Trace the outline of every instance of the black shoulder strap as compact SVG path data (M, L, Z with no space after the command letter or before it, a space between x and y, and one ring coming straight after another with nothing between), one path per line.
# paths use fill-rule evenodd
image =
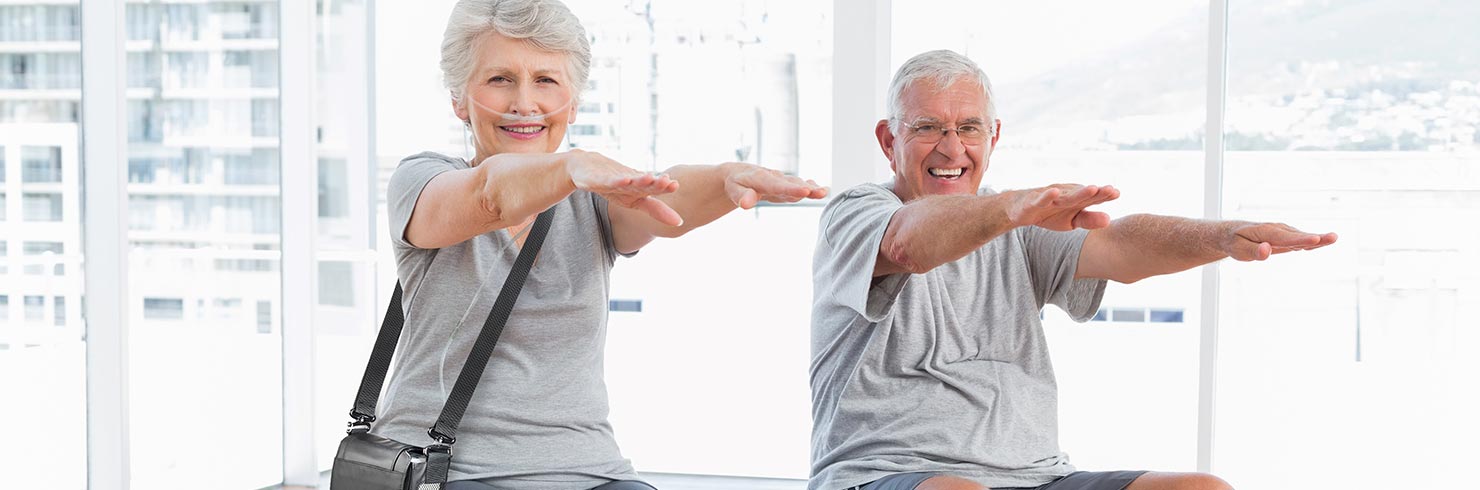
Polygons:
M542 213L536 220L530 233L483 326L436 423L427 433L441 444L450 445L454 443L458 426L482 376L483 372L510 315L535 258L545 239L553 214L553 208Z
M538 216L492 309L461 372L438 421L428 433L440 443L450 445L455 438L456 429L496 343L511 312L550 226L554 211L552 207ZM399 281L394 291L360 386L351 416L355 420L350 423L351 430L359 429L368 430L375 419L377 401L404 323L404 316L401 301L403 291Z

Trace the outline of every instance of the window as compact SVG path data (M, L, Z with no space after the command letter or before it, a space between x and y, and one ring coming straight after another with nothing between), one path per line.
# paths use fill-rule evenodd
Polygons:
M661 249L654 248L612 269L611 312L606 357L613 423L624 453L644 471L794 478L807 477L809 405L804 375L808 363L806 318L809 313L811 288L806 276L821 208L812 204L767 207L752 212L734 213ZM591 81L581 99L587 106L569 132L572 146L600 152L636 169L659 171L680 163L750 162L826 183L831 175L833 10L832 1L755 2L749 1L620 3L587 0L568 2L592 38ZM697 318L709 324L705 335L721 345L746 346L760 337L781 348L774 361L759 366L745 359L741 349L726 352L677 350L673 363L744 368L705 370L725 383L676 381L645 360L652 346L675 345ZM711 250L741 246L754 253L724 264L702 258ZM711 313L741 297L768 306L725 317ZM701 452L685 450L695 439L694 427L703 427L705 439L729 441ZM732 398L739 391L752 400L717 408L694 400ZM761 284L763 277L794 277L798 280ZM738 421L721 427L708 422L713 416ZM707 283L704 296L683 284ZM674 272L664 281L652 280L658 270ZM737 280L719 285L711 277L733 277ZM673 391L675 381L686 389Z
M319 278L319 304L348 307L355 307L355 294L356 286L353 273L353 262L320 261L318 270Z
M273 314L272 302L263 300L257 302L257 316L256 314L257 333L264 334L268 334L272 333L272 328L274 315Z
M44 320L45 296L38 296L28 295L24 297L24 319L26 323L40 322Z
M62 206L62 195L53 193L24 193L22 207L24 221L33 222L62 222L63 211Z
M1144 322L1146 317L1145 313L1145 309L1139 308L1116 308L1111 311L1112 321L1119 322Z
M281 297L280 177L277 2L129 2L126 11L130 56L121 75L133 89L124 113L128 133L127 158L131 182L150 184L128 186L129 304L144 306L129 327L130 373L156 372L156 358L191 366L196 376L233 382L196 384L191 404L178 403L178 384L163 376L136 376L131 379L129 398L137 406L156 407L147 414L134 410L130 430L133 453L162 455L129 460L133 488L181 487L230 475L232 488L263 488L282 482L282 417L252 416L235 421L236 430L257 435L252 444L208 452L176 451L175 427L212 425L221 413L282 414L282 344L276 332L261 336L255 327L258 303L272 316ZM219 298L239 298L251 311L214 301Z
M9 323L9 295L0 295L0 322Z
M23 242L23 252L25 256L34 257L55 258L56 262L53 267L60 267L61 260L60 256L64 249L64 244L60 242ZM45 259L39 260L28 260L24 268L25 275L40 275L53 268L47 267L49 261ZM55 271L59 273L63 271L59 270Z
M171 320L178 320L183 318L184 312L184 300L177 298L144 298L143 306L144 317L148 319Z
M62 172L61 149L57 147L42 147L22 146L22 181L28 183L60 183L62 179Z
M1180 309L1156 309L1154 308L1149 310L1149 321L1155 323L1183 323L1184 315L1184 311Z
M1480 458L1480 422L1463 408L1477 404L1473 373L1480 373L1480 339L1466 307L1480 290L1477 240L1453 227L1480 217L1480 162L1474 158L1480 126L1480 66L1465 60L1480 37L1472 27L1479 10L1465 2L1446 3L1442 9L1413 10L1398 2L1290 2L1249 0L1229 3L1227 120L1223 210L1231 219L1278 220L1308 231L1339 233L1339 242L1316 253L1283 255L1265 264L1227 264L1221 274L1221 291L1216 456L1221 475L1236 487L1335 488L1441 487L1455 482L1452 470ZM1378 24L1404 26L1405 36L1377 41ZM1308 468L1337 466L1362 470L1313 475ZM1416 451L1386 451L1378 448L1423 448Z
M55 296L53 299L54 314L53 315L55 326L65 326L67 322L66 298L63 296Z

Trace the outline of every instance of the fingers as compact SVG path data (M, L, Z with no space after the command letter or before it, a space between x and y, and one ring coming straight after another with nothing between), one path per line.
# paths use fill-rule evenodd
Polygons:
M1239 238L1249 241L1268 244L1271 254L1279 254L1297 251L1303 251L1317 249L1335 243L1337 237L1335 233L1317 234L1305 233L1287 225L1276 223L1264 223L1250 226L1238 232Z
M1240 237L1237 241L1231 248L1230 257L1240 261L1260 261L1265 260L1274 253L1273 247L1269 243L1253 241Z
M634 198L643 196L660 195L675 192L679 187L678 182L665 175L640 174L642 175L613 176L601 184L593 186L589 190L596 193L609 196L629 196Z
M742 209L751 209L759 202L760 197L755 190L748 188L742 188L738 197L734 201L736 205Z
M635 202L631 207L644 212L661 223L671 226L682 226L683 220L679 214L664 202L652 197L645 197Z
M1060 195L1060 189L1049 187L1051 188L1044 189L1033 202L1032 206L1042 208L1050 207Z
M1080 211L1074 217L1072 221L1075 228L1090 229L1099 229L1109 226L1111 220L1108 214L1102 212L1086 211Z
M750 209L761 200L776 203L792 203L807 199L820 199L826 196L828 192L827 188L818 185L815 181L805 180L795 176L789 176L773 170L755 168L727 182L727 191L735 204L744 209Z

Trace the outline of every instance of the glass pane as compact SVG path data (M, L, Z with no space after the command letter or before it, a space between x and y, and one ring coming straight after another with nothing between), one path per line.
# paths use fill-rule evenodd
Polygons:
M316 221L316 276L318 299L314 311L317 460L322 470L330 469L379 325L376 321L390 295L392 284L377 284L372 221L376 211L370 194L372 182L379 182L378 170L371 158L369 113L369 66L367 1L361 0L320 0L317 16L316 120L318 141L318 209ZM393 64L406 63L406 58L384 61ZM425 5L407 5L401 8L425 9ZM393 274L394 266L389 264L383 269ZM389 9L399 8L381 1Z
M926 7L898 2L894 3L892 71L916 54L936 49L952 49L975 60L991 79L1003 130L982 185L998 189L1021 189L1063 182L1116 186L1123 197L1100 207L1114 218L1137 213L1201 217L1207 22L1207 2L1192 0L1140 0L1128 2L980 2L953 0ZM1195 469L1200 274L1193 271L1108 287L1096 322L1076 324L1057 308L1045 309L1043 322L1058 382L1060 447L1080 470L1150 469L1181 472ZM1170 307L1185 312L1185 322L1146 322L1146 307ZM1103 400L1123 398L1127 392L1137 393L1137 403L1107 404Z
M82 298L83 292L81 207L83 203L79 124L81 95L80 10L76 1L0 2L0 390L6 402L0 403L0 420L21 421L0 425L0 441L45 441L46 457L38 457L36 444L14 443L0 446L0 460L24 462L24 471L7 472L3 487L81 489L86 488L86 370Z
M611 276L611 298L621 304L641 302L641 310L610 313L605 364L612 422L624 455L631 458L639 471L800 478L807 477L810 403L804 374L808 364L806 319L810 310L809 266L819 207L796 206L734 213L678 240L654 242L634 259L620 259ZM827 183L831 174L832 1L760 2L755 0L619 2L585 0L568 2L593 39L591 77L569 139L572 147L602 152L633 168L661 170L683 163L749 162ZM714 315L742 299L766 305L738 316ZM742 248L732 261L711 261L713 251ZM752 353L765 350L773 362L754 364ZM694 452L696 441L726 441ZM672 373L665 365L697 366L683 373ZM734 349L693 349L694 345L727 345ZM702 295L691 284L705 284Z
M1470 224L1480 218L1480 167L1474 154L1480 147L1480 61L1472 47L1480 43L1480 6L1466 2L1297 2L1250 0L1230 3L1227 138L1223 212L1231 218L1280 221L1306 230L1339 233L1339 242L1322 250L1273 257L1270 264L1228 264L1222 269L1216 465L1223 477L1238 488L1443 488L1461 480L1454 472L1480 459L1480 422L1472 410L1480 401L1474 374L1480 372L1480 331L1464 307L1480 296L1480 236ZM1341 468L1361 471L1312 472L1310 468ZM1404 36L1390 36L1390 26L1403 26Z
M128 41L126 74L128 139L129 277L132 476L134 488L198 488L203 481L222 482L221 488L258 489L282 481L280 289L280 226L277 69L277 2L243 1L127 4ZM250 438L203 438L192 442L192 450L180 451L179 428L218 426L225 421Z

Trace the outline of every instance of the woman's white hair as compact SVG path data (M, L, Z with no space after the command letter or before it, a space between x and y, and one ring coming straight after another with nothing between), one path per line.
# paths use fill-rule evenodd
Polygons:
M580 20L559 0L459 0L452 9L442 43L441 62L444 84L457 104L464 104L464 92L475 64L476 42L483 36L491 32L510 38L525 40L540 49L565 54L570 61L569 71L571 87L578 98L587 83L591 61L590 42Z
M922 80L931 83L934 87L945 88L965 76L979 83L987 100L986 123L989 134L995 133L998 116L990 80L975 62L964 56L949 50L935 50L916 55L903 64L896 73L889 87L887 96L890 130L897 133L903 123L903 95L906 88Z

